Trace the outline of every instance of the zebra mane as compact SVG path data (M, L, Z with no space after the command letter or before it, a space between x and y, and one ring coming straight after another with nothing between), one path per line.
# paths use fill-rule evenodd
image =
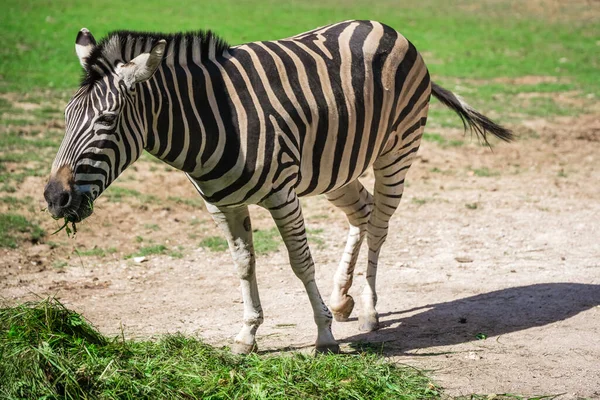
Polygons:
M109 72L108 65L113 68L120 62L127 63L140 54L149 51L156 42L162 39L166 40L170 51L165 57L177 57L181 47L181 42L185 41L186 45L185 49L191 57L191 49L194 44L200 44L200 55L208 54L209 50L214 49L214 54L219 55L230 47L228 43L209 30L201 30L189 32L170 33L142 32L122 30L112 32L99 41L86 60L86 64L80 86L91 85L102 79Z

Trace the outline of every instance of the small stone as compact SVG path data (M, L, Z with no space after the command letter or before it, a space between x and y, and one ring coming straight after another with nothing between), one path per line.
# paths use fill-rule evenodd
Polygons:
M142 263L148 261L147 257L143 256L139 256L141 257L134 257L133 260L136 263Z
M469 257L465 256L457 256L459 257L455 257L455 260L460 263L469 263L473 262L473 259Z

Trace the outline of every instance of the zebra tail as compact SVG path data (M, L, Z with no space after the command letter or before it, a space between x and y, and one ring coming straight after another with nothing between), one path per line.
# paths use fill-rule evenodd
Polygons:
M494 136L504 141L509 142L514 140L514 134L509 130L497 124L482 114L472 108L459 97L455 95L450 91L443 88L431 81L432 87L432 94L443 104L457 113L461 119L466 130L468 126L470 131L474 131L490 147L486 134L490 133Z

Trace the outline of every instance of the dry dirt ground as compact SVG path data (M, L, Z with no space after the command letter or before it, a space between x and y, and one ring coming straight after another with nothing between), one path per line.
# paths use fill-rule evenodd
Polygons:
M388 240L382 252L378 278L379 305L382 327L378 332L360 333L355 318L346 323L334 323L333 330L346 351L366 345L395 361L431 370L431 376L452 396L475 393L562 394L559 399L600 398L600 112L591 115L533 120L514 126L521 137L516 144L497 144L492 151L473 142L458 147L424 141L419 158L410 171L404 201L391 224ZM145 158L120 178L118 186L137 190L144 195L119 198L107 196L98 200L94 216L80 226L76 239L50 235L42 245L23 245L17 250L0 250L0 296L12 303L51 295L84 315L105 334L143 337L180 331L216 345L228 345L241 326L242 308L238 282L228 254L197 246L203 238L220 234L204 210L189 203L198 197L183 175ZM288 265L281 245L279 251L258 255L258 281L266 319L259 331L258 342L261 351L309 350L317 334L306 295ZM320 288L325 298L329 296L332 278L345 242L346 219L323 198L308 198L304 203ZM141 264L125 257L146 243L162 244L181 253L150 256ZM43 178L29 177L20 188L20 195L42 200ZM263 209L252 208L254 229L268 229L274 226ZM357 300L364 283L364 247L351 293ZM112 249L103 256L77 256L77 252ZM462 137L461 131L448 129L444 133L449 139ZM368 173L363 179L368 186L373 182ZM51 232L53 222L45 226Z

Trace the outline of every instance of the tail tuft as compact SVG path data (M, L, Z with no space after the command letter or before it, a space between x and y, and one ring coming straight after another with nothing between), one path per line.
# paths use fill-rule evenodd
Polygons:
M475 110L451 92L432 82L432 94L443 104L457 113L461 119L466 130L468 128L482 138L485 143L490 146L486 134L490 133L494 136L504 141L509 142L514 140L514 134L509 130L497 124L482 114Z

